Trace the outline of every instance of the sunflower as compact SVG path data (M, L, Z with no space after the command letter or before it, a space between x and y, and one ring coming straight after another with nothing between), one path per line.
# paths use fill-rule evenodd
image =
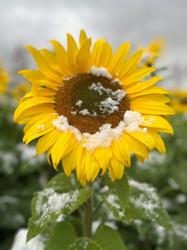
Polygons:
M30 84L27 82L23 83L16 84L16 86L15 86L11 89L10 94L12 97L18 101L28 92L30 91Z
M163 78L157 76L148 77L156 68L140 66L140 61L143 54L142 50L129 54L130 44L126 41L113 53L110 44L103 39L99 39L92 45L91 38L88 38L85 32L81 30L78 44L71 35L67 33L67 51L59 42L52 40L51 43L54 48L52 52L45 49L38 50L29 45L27 48L34 58L37 65L37 70L23 70L19 72L32 84L32 90L24 96L14 114L14 118L17 123L25 124L23 141L27 144L38 137L36 150L39 155L47 152L48 159L56 170L61 163L65 173L68 177L75 170L79 181L84 185L88 182L94 181L98 174L104 175L108 170L112 180L119 179L123 176L125 167L131 166L131 152L141 161L148 158L149 151L155 148L163 154L166 146L158 132L173 133L172 127L163 116L174 114L173 109L168 106L169 99L165 95L167 91L154 85Z
M164 40L161 38L157 38L155 39L150 43L148 47L143 49L144 53L144 55L142 59L142 63L145 65L150 66L154 65L155 61L160 57L163 52L165 45Z
M176 112L177 113L186 113L187 111L187 90L184 90L180 89L182 90L177 89L179 90L174 90L170 91L171 101L171 105L174 109Z
M6 90L6 87L9 81L9 76L7 72L6 72L4 68L0 67L0 94L4 94Z

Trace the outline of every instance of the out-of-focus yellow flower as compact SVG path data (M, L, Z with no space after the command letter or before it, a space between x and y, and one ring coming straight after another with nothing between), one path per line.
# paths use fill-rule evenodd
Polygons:
M135 154L139 160L143 161L148 158L149 151L155 148L165 154L165 146L159 132L168 133L174 133L172 128L163 115L174 115L174 110L168 105L169 99L164 95L168 92L155 84L163 78L157 76L151 77L150 74L156 69L152 67L140 66L140 62L143 52L139 50L129 55L130 44L125 41L114 53L109 43L103 39L99 39L92 45L91 38L87 37L85 32L81 30L78 44L70 34L67 35L67 50L58 42L53 40L52 44L54 48L53 52L44 49L38 50L28 45L29 51L35 59L37 66L37 70L23 70L19 72L32 83L32 91L24 96L16 110L14 116L16 122L25 125L23 142L28 143L38 138L37 149L38 155L47 152L48 158L56 169L61 162L65 172L68 176L75 170L79 181L84 185L88 182L92 182L98 174L105 174L108 169L112 180L123 178L125 167L131 166L131 153Z
M187 90L184 90L180 89L182 90L177 89L179 90L174 90L170 91L171 101L171 106L175 109L176 113L187 113Z
M7 72L4 68L0 67L0 94L4 94L6 92L7 84L8 84L10 79L8 74Z
M11 89L10 94L12 97L18 101L21 100L22 97L31 90L30 84L27 82L23 83L18 84Z
M154 65L155 62L157 58L159 58L163 52L165 47L165 42L163 38L157 38L155 39L150 43L148 47L143 49L144 53L143 55L142 62L145 65L150 66Z

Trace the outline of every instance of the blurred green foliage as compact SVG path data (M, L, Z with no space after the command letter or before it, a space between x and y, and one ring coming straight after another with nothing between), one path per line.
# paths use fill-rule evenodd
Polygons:
M46 186L47 181L52 172L46 165L47 165L46 161L44 157L36 157L35 152L35 148L32 146L26 146L22 144L22 132L21 128L13 123L13 112L15 108L15 103L11 101L8 97L1 97L0 104L0 176L0 245L0 249L3 250L10 249L14 235L19 228L27 227L27 223L31 213L31 201L34 192Z
M120 182L111 182L107 176L100 178L94 184L94 202L93 231L96 231L91 241L77 238L82 234L81 229L80 209L77 211L72 210L67 222L56 221L56 217L48 229L46 226L42 227L42 234L46 237L47 234L46 250L53 249L58 250L61 244L66 244L71 250L75 244L79 250L83 244L88 247L84 249L97 249L94 244L102 246L102 249L107 249L111 250L115 243L115 249L142 250L182 250L187 249L187 166L187 117L184 115L178 115L172 118L171 122L175 130L175 136L165 136L167 151L167 155L161 155L156 152L152 152L149 159L143 165L134 160L133 167L126 170L129 182L126 177ZM40 191L36 193L33 202L33 211L35 208L35 202L44 188L52 188L59 193L69 192L70 188L73 192L81 188L74 178L71 181L64 177L61 169L59 175L51 180L47 186L48 181L51 177L56 175L56 172L49 166L44 157L36 157L34 146L26 146L22 144L22 131L19 126L15 125L12 120L14 105L8 98L2 98L0 105L0 216L0 250L10 250L16 231L22 228L27 228L28 219L31 215L31 201L35 192ZM83 191L82 201L86 200L92 192ZM74 243L70 244L69 236L74 239ZM150 208L154 208L153 214L150 213ZM122 241L124 241L126 246L122 246ZM77 205L75 199L74 201L75 208ZM141 185L140 182L147 183ZM116 228L115 232L112 228Z

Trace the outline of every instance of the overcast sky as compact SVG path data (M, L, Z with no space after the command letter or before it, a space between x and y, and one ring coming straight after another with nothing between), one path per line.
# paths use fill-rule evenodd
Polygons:
M155 37L160 36L165 37L168 47L168 56L166 57L168 61L183 61L187 62L187 34L186 30L187 20L187 0L95 0L6 0L0 0L0 58L6 65L10 63L13 50L17 47L32 44L40 48L48 45L48 40L57 39L64 42L66 31L77 35L81 27L86 29L89 35L93 35L94 38L103 37L111 42L114 46L118 45L125 40L129 40L136 44L146 44Z

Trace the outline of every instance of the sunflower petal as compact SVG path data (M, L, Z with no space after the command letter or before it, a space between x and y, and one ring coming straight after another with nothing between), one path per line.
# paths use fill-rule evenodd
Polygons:
M79 43L80 47L84 46L82 45L85 44L88 39L86 32L82 29L80 32L79 39Z
M143 121L142 126L149 128L153 128L158 130L160 132L166 133L173 134L174 132L172 127L166 119L160 116L148 115L143 115L144 120Z
M109 171L112 181L114 181L116 179L120 179L122 178L124 173L124 169L125 167L123 163L119 161L114 158L110 161L109 167Z
M86 71L84 72L88 71L89 59L90 55L91 39L88 39L82 46L79 51L76 58L77 71L79 72Z
M126 75L134 71L137 67L139 63L142 56L143 52L144 51L140 50L135 53L131 55L131 57L127 60L126 61L123 65L119 73L119 78L122 79L126 77Z
M135 94L141 92L146 89L149 88L158 82L162 80L163 80L163 78L158 76L156 76L152 77L152 78L148 80L143 82L139 82L132 85L130 85L126 87L126 91L130 94Z
M149 130L149 132L153 139L154 139L157 150L161 153L166 153L166 150L164 142L160 135L155 131L153 130Z
M57 167L59 163L65 155L66 155L72 151L74 146L74 142L72 134L68 132L62 132L59 136L58 140L56 142L53 146L51 150L51 156L54 167L57 168Z
M110 72L114 74L118 73L120 69L123 64L124 60L127 55L130 48L130 44L127 42L124 43L118 48L113 57L110 64L109 68Z
M64 48L59 42L55 40L51 40L51 44L52 44L55 50L58 62L62 71L64 75L69 75L70 73L70 71L68 67L68 57L67 53Z
M52 70L51 69L46 61L42 55L38 50L31 46L27 46L28 51L31 53L35 60L39 68L39 69L43 75L47 77L49 79L56 82L61 83L62 77L58 74L56 73Z

